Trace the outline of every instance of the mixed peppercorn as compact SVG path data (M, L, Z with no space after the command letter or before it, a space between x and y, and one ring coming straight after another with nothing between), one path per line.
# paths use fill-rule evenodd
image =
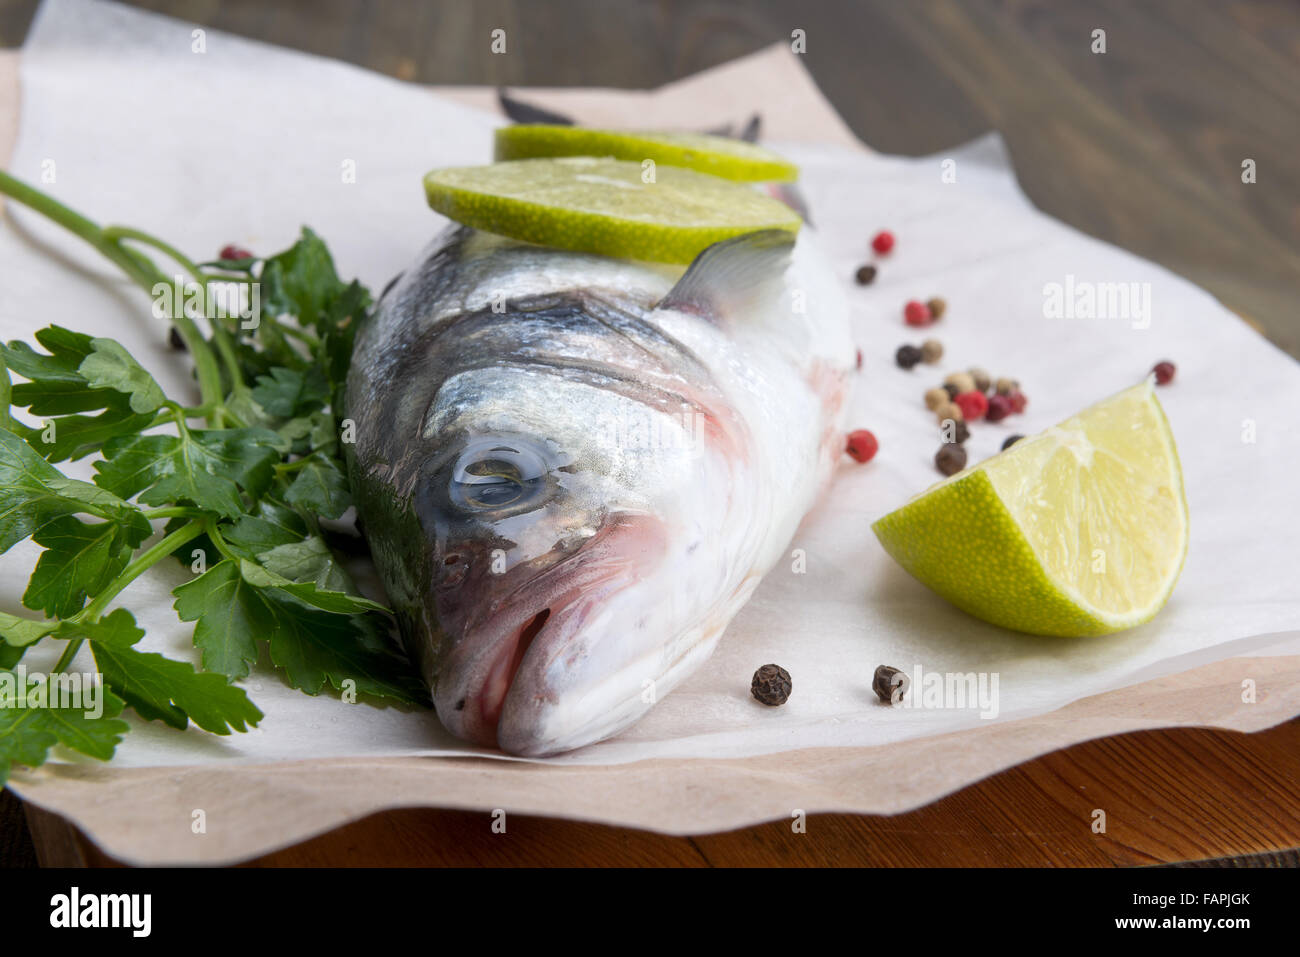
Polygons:
M754 698L767 706L781 706L788 700L792 690L792 682L790 674L783 668L774 664L766 664L757 669L751 681L751 692Z
M1017 380L1006 377L993 378L985 369L973 367L965 371L950 373L939 386L925 390L924 401L943 429L944 445L935 455L936 468L945 475L954 475L966 466L967 454L962 446L970 436L969 423L981 420L996 423L1025 411L1028 401ZM899 368L910 371L922 364L937 364L944 355L944 347L938 339L930 338L918 345L905 343L897 347L893 358ZM935 296L923 301L916 298L903 305L903 322L914 328L929 326L946 315L948 304L942 297ZM868 462L877 452L878 444L871 432L860 430L850 434L845 451L858 462ZM897 243L893 232L881 230L871 239L871 248L878 257L888 256ZM1157 363L1152 370L1157 384L1166 385L1172 381L1176 371L1173 363L1166 360ZM879 273L877 265L869 263L861 266L856 273L857 282L863 285L873 282ZM1001 445L1004 451L1024 436L1012 435ZM856 368L862 369L862 354L859 349Z
M887 704L893 704L896 700L901 701L908 691L910 684L910 680L906 673L891 666L881 665L874 671L872 687L880 700Z
M949 374L940 385L924 391L925 406L936 415L945 440L934 456L935 466L945 476L955 475L967 466L968 456L964 444L971 437L968 423L982 419L995 423L1025 411L1028 401L1017 380L1006 377L993 378L986 370L976 367ZM752 696L765 705L780 706L788 700L792 686L789 672L773 663L757 669L751 683ZM909 372L920 364L937 364L945 354L941 341L931 338L917 346L906 342L895 351L895 364ZM882 702L892 705L908 692L908 676L898 669L881 664L875 672L871 686ZM944 298L933 297L926 301L910 300L903 306L904 323L914 327L928 326L942 318L948 309ZM880 447L874 433L861 428L848 434L844 451L859 464L871 461ZM895 247L895 238L890 231L881 231L872 239L871 247L878 256L888 255ZM1172 382L1177 368L1166 359L1152 368L1156 383L1162 386ZM859 285L872 284L878 275L878 266L868 263L859 267L854 276ZM1006 451L1026 436L1014 433L1003 440L1000 451ZM863 357L860 348L856 356L856 368L862 369Z

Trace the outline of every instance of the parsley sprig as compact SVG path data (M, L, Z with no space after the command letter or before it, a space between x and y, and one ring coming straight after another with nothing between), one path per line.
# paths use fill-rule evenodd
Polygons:
M327 540L351 503L342 453L351 425L338 413L355 332L372 299L364 285L340 280L326 245L307 228L290 248L270 257L195 262L167 243L137 229L100 226L40 191L0 171L0 191L82 237L149 294L192 358L200 402L192 406L170 396L119 342L52 325L34 333L36 347L18 340L0 346L0 553L29 538L42 549L21 602L42 617L0 613L0 785L13 764L40 765L56 743L106 761L130 726L118 717L127 706L142 718L223 735L257 726L263 715L238 685L265 649L287 683L313 696L329 686L353 701L358 694L422 704L426 696L391 636L391 619L383 606L361 595ZM195 577L173 590L178 617L192 623L203 668L135 647L144 635L130 609L114 605L134 579L171 555ZM102 714L95 717L50 695L17 694L23 654L41 640L65 643L47 686L52 689L87 642L105 687ZM184 307L160 293L179 284L154 261L160 254L186 275ZM228 305L261 294L258 321L242 321L239 310L213 308L220 292ZM93 483L68 478L56 464L93 456ZM30 426L12 414L16 407L40 424Z

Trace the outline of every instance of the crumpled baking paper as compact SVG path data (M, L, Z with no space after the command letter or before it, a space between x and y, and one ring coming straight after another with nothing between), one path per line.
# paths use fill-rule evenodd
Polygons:
M850 781L853 755L922 747L963 755L928 785L904 790L918 804L1034 753L987 732L992 724L1023 728L1042 750L1101 732L1081 721L1077 739L1045 716L1088 697L1241 657L1264 663L1300 653L1300 511L1295 506L1300 368L1209 295L1166 269L1079 233L1035 210L1021 192L996 134L930 158L884 157L852 143L791 52L778 47L652 94L576 91L519 94L589 121L637 126L675 106L679 126L698 129L760 110L772 146L796 161L821 244L844 281L864 359L849 418L877 434L882 451L868 467L848 463L706 665L632 728L612 740L535 764L530 791L511 790L531 811L685 831L731 827L787 812L756 794L725 804L730 816L703 813L670 789L660 796L614 778L602 806L578 797L600 768L646 762L695 774L701 761L733 763L775 751L822 755ZM424 203L420 176L434 166L488 162L498 115L457 102L485 103L484 91L431 92L345 65L206 30L201 53L190 25L106 3L46 0L22 52L20 129L9 170L100 222L140 226L205 259L229 241L262 252L285 247L306 223L329 242L340 272L380 289L444 224ZM940 438L920 395L949 372L975 365L1019 379L1031 402L1024 415L971 427L971 462L995 453L1011 432L1033 433L1139 380L1162 358L1178 363L1176 383L1158 392L1179 442L1191 515L1190 556L1170 604L1152 623L1114 636L1078 640L1025 636L982 623L944 603L894 565L868 525L938 479L932 460ZM477 808L487 799L441 761L390 761L439 755L514 761L451 739L431 713L306 697L260 667L245 686L267 716L257 730L224 738L137 721L107 769L62 753L57 764L12 777L18 792L71 816L114 853L137 860L218 860L250 855L380 807L420 804ZM146 299L78 240L11 202L0 226L0 336L25 339L50 322L120 340L174 396L189 388L189 363L172 353ZM373 759L375 790L302 815L284 808L273 791L249 803L241 831L203 847L152 832L124 809L152 769L191 769L211 790L274 766L326 777ZM878 663L924 673L982 675L986 697L961 707L882 707L869 688ZM176 621L170 591L186 577L169 563L135 583L121 599L149 632L141 647L192 657L189 626ZM1177 696L1152 695L1148 713L1127 716L1124 729L1184 722L1263 727L1233 687L1205 715ZM947 316L926 333L944 341L943 362L905 373L892 362L896 346L921 337L900 322L903 302L934 296L948 300ZM1054 315L1047 304L1054 286L1073 297L1123 287L1132 295L1119 316ZM15 612L38 551L28 543L0 557L0 609ZM765 708L749 697L749 676L767 661L789 669L795 692L782 709ZM823 793L821 809L899 810L899 795L854 788ZM869 288L852 283L877 228L893 229L899 241ZM1300 712L1300 680L1283 668L1268 688L1270 724ZM381 788L382 769L401 765L404 783ZM792 760L778 794L797 786L802 763ZM54 654L34 648L28 668L52 664ZM250 824L255 814L273 815L265 834Z

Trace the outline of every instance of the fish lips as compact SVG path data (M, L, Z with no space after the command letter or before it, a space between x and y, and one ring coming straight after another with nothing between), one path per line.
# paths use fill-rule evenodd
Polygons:
M445 728L462 739L517 755L538 756L571 749L603 737L639 689L639 680L628 690L607 685L618 677L582 667L595 644L626 638L610 631L610 620L600 612L620 594L639 583L663 561L666 539L663 523L651 516L638 514L613 517L580 549L508 592L497 610L465 627L439 668L434 696L435 708Z

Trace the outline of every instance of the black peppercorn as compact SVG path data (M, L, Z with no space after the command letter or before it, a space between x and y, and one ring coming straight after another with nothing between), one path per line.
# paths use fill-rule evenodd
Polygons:
M955 399L959 393L959 389L955 384L949 383L945 383L943 386L944 390L948 393L950 399Z
M771 663L759 668L754 674L751 686L751 692L756 699L765 705L774 706L784 705L792 691L791 677L785 669Z
M187 351L187 347L177 328L173 325L169 331L168 339L170 347L178 351Z
M880 699L887 704L893 704L901 701L909 689L910 683L909 677L899 669L881 664L875 671L872 684L872 688Z
M1007 437L1000 448L1004 451L1009 448L1014 444L1024 438L1024 435L1014 434Z
M935 464L939 471L946 476L951 476L962 470L966 466L967 458L967 453L962 445L955 443L944 443L935 456Z
M860 267L856 272L855 276L856 280L859 285L870 285L875 279L878 271L874 265L867 264Z
M922 361L922 352L918 347L908 344L898 347L895 358L898 366L905 369L911 369Z

